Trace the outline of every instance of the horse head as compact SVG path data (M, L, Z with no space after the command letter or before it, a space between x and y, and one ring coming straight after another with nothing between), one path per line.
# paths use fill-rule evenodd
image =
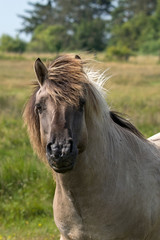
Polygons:
M76 81L76 77L73 71L74 66L70 67L68 62L61 66L56 66L56 63L52 68L47 69L40 59L37 59L35 63L35 70L37 77L39 88L35 95L35 99L34 110L36 115L39 120L39 124L40 136L41 142L45 148L47 159L50 165L55 171L59 173L63 173L73 168L78 154L79 154L85 150L87 139L87 132L85 122L85 93L84 84L81 80L80 82ZM79 74L83 76L83 73L79 63L78 63L79 69ZM75 57L75 65L81 60ZM66 66L68 70L66 74Z

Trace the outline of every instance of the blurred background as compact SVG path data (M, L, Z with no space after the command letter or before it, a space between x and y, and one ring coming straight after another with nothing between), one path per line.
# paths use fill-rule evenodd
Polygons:
M28 2L24 0L12 1L7 0L1 4L1 13L0 46L0 51L15 52L49 52L58 53L64 51L82 50L89 51L104 51L108 57L116 56L127 58L132 55L139 54L159 54L160 48L160 41L159 37L160 33L160 0L84 0L78 1L64 0L36 0Z
M147 137L160 131L160 13L160 0L73 0L47 0L36 0L32 1L18 0L14 1L6 0L0 0L0 119L0 240L59 240L59 234L53 220L52 202L54 194L55 184L53 180L51 170L42 164L33 152L28 139L26 130L23 125L22 116L24 105L32 91L32 83L35 79L33 66L36 58L40 57L45 63L59 55L65 53L79 54L82 59L91 59L91 65L102 72L110 67L106 75L113 75L104 87L108 90L107 101L112 109L127 114L130 118L132 123Z

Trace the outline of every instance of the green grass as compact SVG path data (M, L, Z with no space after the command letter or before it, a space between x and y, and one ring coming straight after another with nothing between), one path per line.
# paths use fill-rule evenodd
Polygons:
M45 167L43 163L39 161L33 152L30 145L25 128L23 127L22 116L23 107L29 94L30 90L29 84L31 83L34 78L34 73L32 70L32 62L26 60L21 62L21 61L0 60L0 82L1 86L0 91L0 239L30 239L46 239L50 239L54 240L59 239L59 233L53 221L53 212L52 207L55 185L52 176L51 171Z
M33 69L33 58L35 59L40 56L25 56L23 61L23 55L21 60L17 59L0 59L0 153L0 240L59 240L59 234L53 220L52 207L55 185L53 181L51 171L45 167L43 163L38 160L31 148L27 135L26 130L23 126L22 117L23 107L30 93L31 89L30 85L35 77ZM105 62L97 64L101 70L111 66L110 73L114 75L105 86L109 90L107 100L108 104L115 110L122 112L128 115L132 121L145 136L148 137L160 131L160 96L159 92L160 78L160 67L157 63L154 57L149 57L147 63L146 58L133 58L129 63L121 63ZM103 55L97 55L97 59L103 59Z

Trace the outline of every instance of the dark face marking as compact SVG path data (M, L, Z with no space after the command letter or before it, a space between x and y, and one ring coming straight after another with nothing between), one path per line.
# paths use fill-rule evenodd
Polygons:
M37 93L36 97L35 108L36 113L39 116L41 140L46 148L46 154L48 161L50 165L55 171L60 173L64 173L69 170L73 169L76 159L78 154L84 151L87 139L87 133L85 123L84 108L85 102L83 98L79 98L79 106L72 106L64 102L60 103L56 103L52 98L47 92L44 85Z

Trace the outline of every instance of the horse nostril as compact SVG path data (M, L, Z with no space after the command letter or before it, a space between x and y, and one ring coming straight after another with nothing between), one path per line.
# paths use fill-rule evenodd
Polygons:
M69 140L70 148L70 154L72 152L73 148L73 140L71 139Z
M60 141L58 144L56 144L52 142L48 143L46 147L46 151L49 158L52 158L55 162L59 160L64 160L66 158L72 153L73 149L73 140L69 138L67 142L62 144Z
M47 151L48 155L56 160L57 159L61 156L61 151L58 145L57 144L49 143L47 145Z
M51 155L52 149L51 150L52 143L48 143L46 149L48 154Z
M69 139L67 143L63 145L62 150L61 157L64 158L68 157L72 152L73 150L73 140L71 139Z

